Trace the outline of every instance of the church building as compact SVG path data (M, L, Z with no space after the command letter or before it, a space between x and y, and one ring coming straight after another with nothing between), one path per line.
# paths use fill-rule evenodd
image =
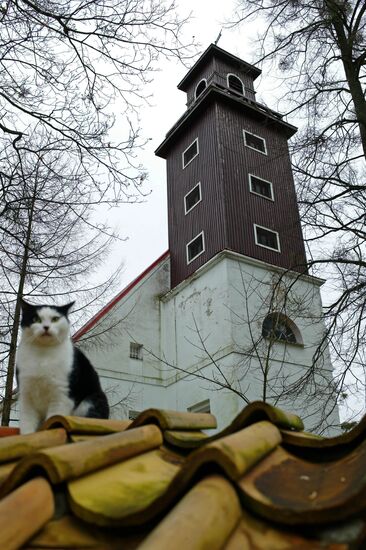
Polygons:
M221 430L249 402L260 399L295 412L303 418L307 429L318 429L339 423L332 391L332 367L326 342L320 291L323 280L309 275L287 142L296 131L281 115L256 101L254 82L261 72L258 68L211 44L177 86L187 97L187 108L156 150L157 155L166 160L167 174L169 249L74 335L74 340L85 352L98 370L112 407L112 416L134 416L140 411L150 407L214 413Z

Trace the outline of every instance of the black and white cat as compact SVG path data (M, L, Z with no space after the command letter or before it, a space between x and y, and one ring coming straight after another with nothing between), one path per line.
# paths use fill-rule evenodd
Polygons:
M44 420L55 414L102 418L109 418L109 408L106 396L102 390L98 375L86 356L78 349L73 346L70 336L68 313L74 302L64 306L44 305L35 306L22 301L22 316L21 320L22 334L17 354L17 377L19 389L20 417L20 433L29 433L35 431Z

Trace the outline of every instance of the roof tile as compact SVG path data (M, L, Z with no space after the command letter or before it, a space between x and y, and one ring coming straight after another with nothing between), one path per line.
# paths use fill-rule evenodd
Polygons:
M8 550L16 550L44 525L52 516L54 512L54 500L52 491L48 482L42 478L38 477L21 486L0 502L0 548Z
M162 430L199 430L216 428L217 424L215 416L208 413L203 413L181 412L168 410L154 409L147 409L138 415L132 423L131 428L146 424L157 423Z
M277 447L281 440L281 435L278 429L273 425L267 421L261 421L238 432L212 442L197 451L187 459L187 466L190 466L190 462L202 464L203 463L215 463L220 466L231 479L238 479L255 464Z
M35 468L42 469L53 484L78 477L123 460L130 457L160 446L162 442L161 432L156 426L150 425L126 432L122 432L87 441L63 445L42 450L22 460L15 468L11 475L1 489L1 494L5 494L20 483L22 479L26 479L30 472Z
M340 544L329 542L322 540L316 540L310 534L310 538L306 538L295 533L283 531L277 527L259 519L254 516L242 511L242 518L226 544L224 550L319 550L347 550L346 544Z
M172 548L195 550L220 550L240 519L241 509L238 497L232 485L226 480L219 476L209 476L201 481L183 497L177 505L139 547L140 550L172 550Z
M364 475L366 460L366 441L355 450L345 457L333 462L313 463L296 457L279 447L238 483L240 487L251 504L251 508L267 518L275 520L285 524L316 524L342 520L361 512L366 507L366 479Z
M167 453L160 450L155 450L138 456L75 480L68 483L68 489L71 508L78 517L92 523L109 526L126 524L123 520L130 515L128 523L134 524L143 522L144 511L150 506L163 494L181 466L167 459Z
M114 433L123 431L131 425L131 420L120 420L110 419L106 420L97 418L89 418L73 416L62 416L56 415L51 417L42 425L41 430L47 430L51 428L62 427L69 433L86 434L96 434L100 435Z
M9 438L0 438L0 463L2 463L17 459L32 453L43 448L48 448L60 445L65 444L67 440L67 434L65 430L61 428L53 429L46 432L40 432L24 435L16 435Z
M190 431L164 430L164 440L169 444L175 447L186 449L192 449L199 446L203 444L208 440L209 436L205 433L199 430L195 431Z
M94 548L98 549L151 550L177 549L202 550L285 550L293 548L307 550L348 550L365 547L366 539L366 479L364 474L366 459L366 420L345 436L326 439L301 432L303 422L297 417L264 403L256 402L246 407L227 428L211 436L200 431L217 425L212 415L150 409L141 413L135 421L55 417L48 420L41 431L27 436L14 435L0 439L0 548L61 549Z
M27 548L38 549L66 549L75 550L79 549L116 550L134 550L146 535L144 533L135 535L122 534L117 530L103 530L93 525L87 524L83 522L71 515L67 515L58 519L54 519L48 522L29 542Z

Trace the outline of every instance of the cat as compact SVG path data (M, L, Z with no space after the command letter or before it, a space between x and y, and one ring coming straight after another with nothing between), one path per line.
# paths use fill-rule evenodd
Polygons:
M47 305L32 305L22 300L21 305L22 312L21 323L22 333L17 353L16 372L19 390L20 418L20 433L30 433L36 431L47 418L57 414L101 418L109 418L109 407L107 398L101 387L98 375L86 356L74 346L70 337L68 314L74 302L63 306Z

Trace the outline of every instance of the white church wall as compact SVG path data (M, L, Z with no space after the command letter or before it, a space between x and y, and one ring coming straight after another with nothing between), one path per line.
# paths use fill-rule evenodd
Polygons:
M170 286L169 269L169 262L168 258L161 262L144 277L99 321L76 343L90 359L101 377L103 388L107 391L110 403L114 405L127 396L126 401L129 407L142 408L141 399L145 400L145 391L149 396L145 402L158 402L158 397L154 400L154 387L161 387L162 379L162 372L160 366L160 297L162 293L166 293ZM130 357L130 342L143 344L142 359L134 359ZM124 408L123 403L116 407L116 416Z
M324 332L320 295L321 280L310 277L301 277L290 273L283 276L279 287L278 278L283 271L231 252L226 252L219 255L162 299L162 349L167 350L166 356L168 362L179 367L166 372L165 380L170 394L174 392L174 407L183 410L206 398L210 398L211 409L223 425L229 423L245 404L245 400L225 389L217 390L219 385L206 381L205 377L224 381L223 377L250 401L264 398L261 364L264 369L267 359L269 367L266 398L271 397L270 402L274 403L277 397L308 372L313 363L313 356ZM268 311L286 311L300 331L302 343L269 342L261 337L262 323ZM278 404L289 410L300 411L308 418L307 429L319 423L319 399L314 398L311 404L308 397L290 397L278 399ZM326 347L319 365L322 372L322 383L332 381L332 368ZM273 293L273 286L280 288L272 309L269 298ZM339 421L336 413L333 417L334 424ZM287 295L285 310L282 302ZM212 365L211 357L216 361L217 366Z
M272 361L286 362L306 366L312 365L313 357L324 334L325 330L320 293L320 288L323 283L322 279L284 272L278 268L263 264L257 260L232 255L228 260L228 265L230 296L230 307L234 344L236 351L257 354L264 358L269 357ZM262 325L267 313L278 312L285 314L296 326L298 330L297 334L299 342L295 344L279 342L272 342L268 353L268 340L261 339ZM332 369L327 346L324 349L322 367L331 374Z
M178 368L166 371L165 380L168 384L177 379L181 378L187 372L201 368L210 361L208 354L213 353L215 357L231 351L232 340L231 335L230 316L226 306L229 299L228 295L227 266L225 262L219 261L214 261L208 264L210 269L205 268L206 266L162 298L161 313L162 324L161 345L166 363L173 365ZM207 353L203 348L207 345Z
M249 401L263 399L263 376L260 368L266 357L266 338L253 350L253 340L260 339L263 319L269 310L269 296L281 270L228 251L217 256L173 290L169 291L169 259L162 262L137 284L90 332L98 333L115 319L122 320L118 331L108 331L105 342L85 350L101 376L103 386L108 394L114 417L126 417L130 411L139 411L151 407L185 410L209 398L211 411L218 419L220 430L226 425L245 407L246 401L230 389L221 388L212 381L216 379L230 385ZM267 396L300 377L310 368L315 348L324 330L319 290L322 280L306 277L298 280L288 273L284 279L284 287L291 285L291 298L286 307L286 313L296 324L301 334L303 344L272 343L269 358L270 369ZM310 429L318 419L317 412L309 407L308 397L296 399L280 399L277 404L286 409L309 417L306 426ZM129 354L131 340L143 344L143 360L130 359ZM325 349L325 361L322 372L331 379L332 367ZM281 301L282 286L276 300Z

